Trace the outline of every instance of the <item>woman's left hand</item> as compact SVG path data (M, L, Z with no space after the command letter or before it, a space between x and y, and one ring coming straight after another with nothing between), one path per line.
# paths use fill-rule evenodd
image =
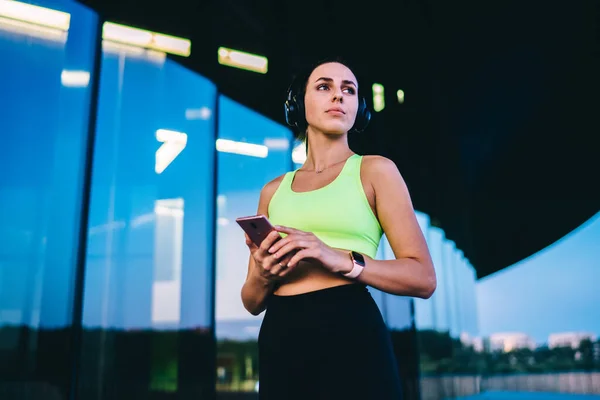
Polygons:
M301 260L306 259L320 263L322 266L334 273L344 272L348 272L352 269L353 264L348 251L332 248L321 241L317 236L310 232L303 231L288 227L276 226L275 229L279 232L286 234L287 236L273 244L268 253L274 254L276 259L280 258L291 252L296 252L287 264L291 268L295 267Z

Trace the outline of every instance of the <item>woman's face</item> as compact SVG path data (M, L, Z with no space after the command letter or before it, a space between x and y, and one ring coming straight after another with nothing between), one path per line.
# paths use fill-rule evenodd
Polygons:
M351 70L342 64L332 62L318 66L311 74L308 80L304 99L306 119L309 126L319 131L330 134L343 134L349 131L354 124L358 107L358 82Z

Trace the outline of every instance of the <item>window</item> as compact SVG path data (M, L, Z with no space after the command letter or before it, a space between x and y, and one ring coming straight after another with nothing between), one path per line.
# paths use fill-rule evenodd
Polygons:
M53 28L40 26L34 22L20 22L0 17L0 85L2 89L0 104L3 173L0 178L0 376L2 381L21 382L13 384L0 383L1 397L20 398L26 392L30 396L54 393L58 396L67 398L73 356L64 349L71 349L72 339L71 329L77 254L79 243L83 171L87 143L97 18L91 11L75 2L36 1L37 14L28 9L28 3L18 3L25 8L21 17L27 19L42 12L56 17L60 24Z
M291 134L288 129L239 104L222 95L219 102L218 177L217 223L216 333L218 342L217 391L256 391L258 376L257 348L256 344L262 316L254 317L243 306L240 293L247 274L249 254L243 232L234 220L238 217L256 214L261 189L266 183L291 169Z
M216 90L214 85L202 77L165 58L164 54L147 51L135 52L104 41L90 207L88 247L84 296L82 374L79 391L82 398L148 398L151 392L199 393L213 390L214 383L205 371L213 368L211 330L213 302L212 278L213 217L214 113Z

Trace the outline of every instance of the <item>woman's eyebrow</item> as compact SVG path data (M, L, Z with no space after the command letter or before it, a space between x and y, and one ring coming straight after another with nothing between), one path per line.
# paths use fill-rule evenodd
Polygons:
M333 82L333 80L332 78L324 77L320 77L314 82L317 82L321 80L328 82ZM356 87L357 87L356 83L351 80L343 80L342 83L345 84L350 84Z

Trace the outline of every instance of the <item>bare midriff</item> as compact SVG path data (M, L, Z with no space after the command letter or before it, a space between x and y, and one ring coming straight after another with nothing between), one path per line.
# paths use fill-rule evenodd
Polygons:
M309 262L301 262L281 280L278 287L274 292L275 295L282 296L290 296L347 284L353 283L353 281L344 277L327 270L320 265Z

